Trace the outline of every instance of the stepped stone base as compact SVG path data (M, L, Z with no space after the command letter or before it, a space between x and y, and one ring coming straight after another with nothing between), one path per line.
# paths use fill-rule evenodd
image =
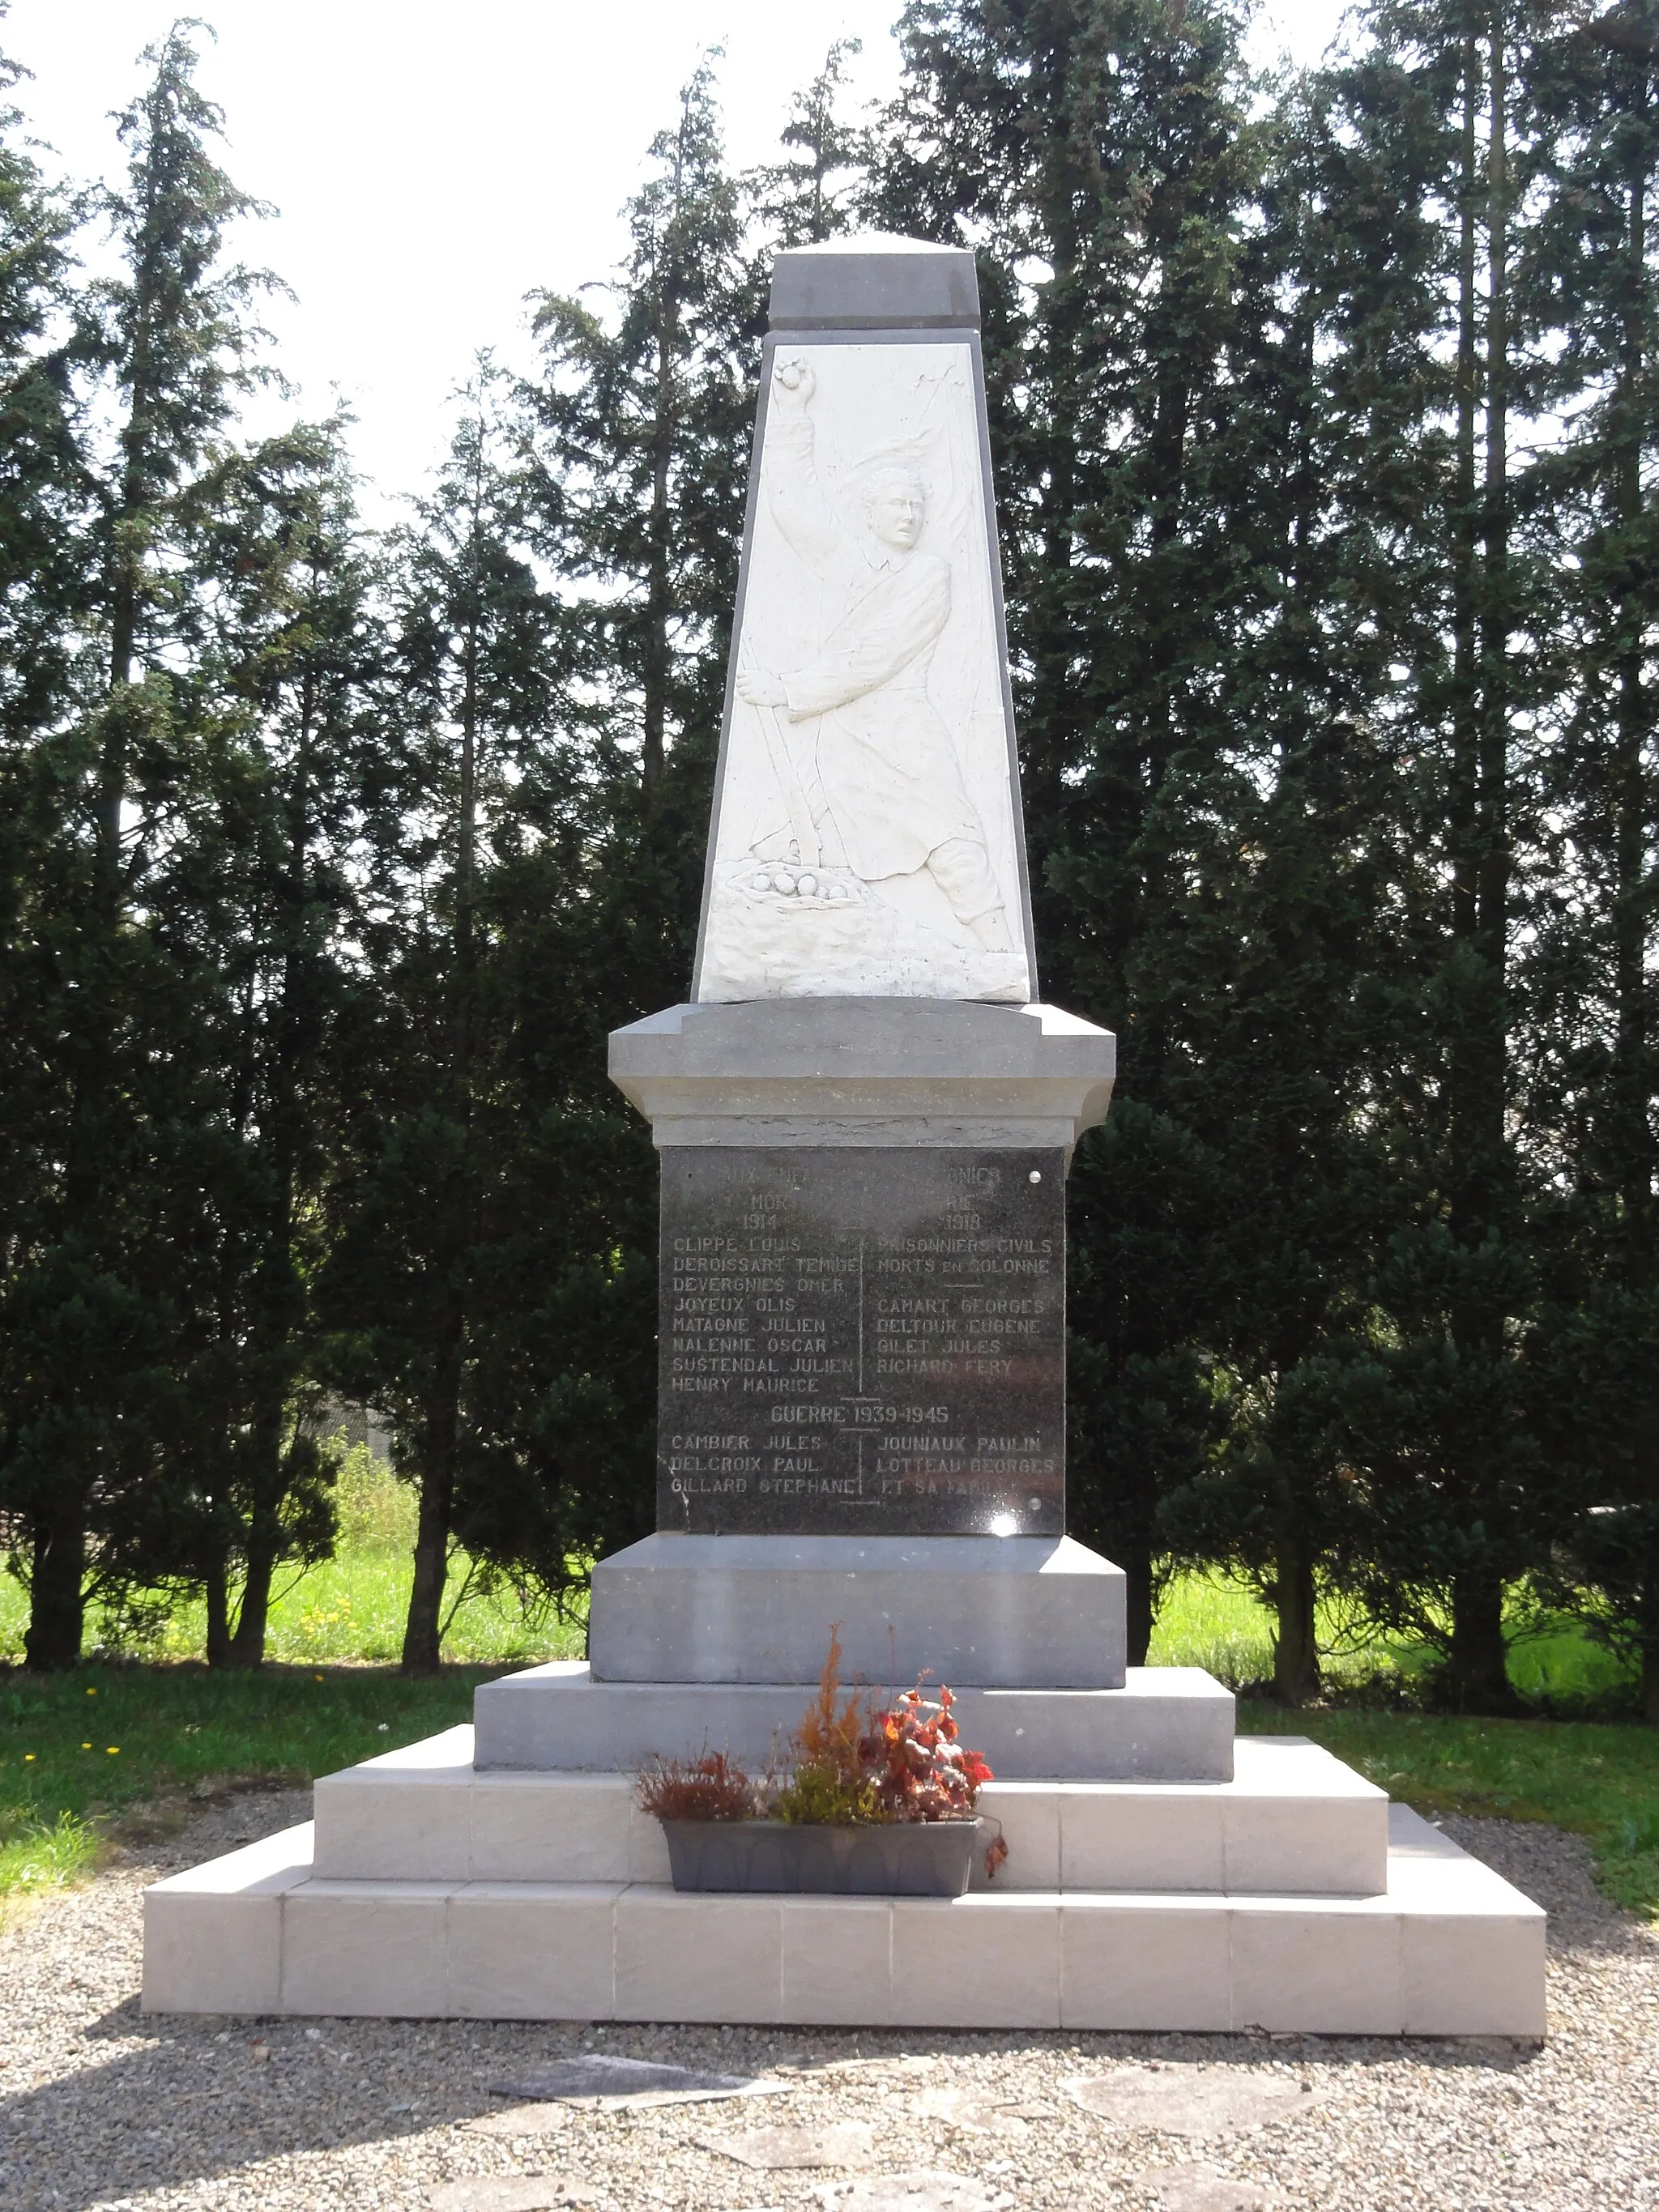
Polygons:
M834 1625L841 1641L842 1679L908 1688L924 1669L957 1691L968 1686L1118 1689L1125 1683L1126 1639L1123 1571L1074 1540L1062 1537L884 1537L656 1534L599 1562L594 1570L590 1657L594 1680L763 1685L817 1682Z
M632 1770L659 1755L683 1755L706 1744L758 1771L799 1718L804 1701L799 1685L596 1680L586 1662L556 1662L482 1685L475 1694L476 1758L483 1768ZM1000 1778L1227 1781L1232 1774L1234 1701L1231 1693L1200 1668L1130 1668L1118 1689L960 1689L956 1710L963 1741L982 1753Z
M1011 1856L991 1886L976 1869L975 1888L1225 1892L1372 1895L1387 1888L1387 1795L1304 1738L1239 1739L1233 1780L1220 1783L993 1781L979 1796L986 1841L1000 1827ZM464 1725L318 1781L313 1872L322 1879L668 1882L668 1858L659 1822L639 1810L631 1774L475 1769L472 1728Z
M602 1680L586 1663L554 1662L480 1686L473 1723L318 1781L314 1823L158 1884L147 1893L143 2004L149 2011L901 2027L1539 2035L1544 2032L1544 1914L1526 1898L1314 1743L1295 1738L1233 1738L1234 1698L1200 1669L1126 1669L1120 1686L992 1686L964 1677L963 1659L994 1674L1022 1667L1040 1629L1080 1671L1121 1611L1121 1577L1079 1547L1043 1540L958 1540L968 1553L954 1576L936 1539L921 1564L860 1540L749 1540L656 1538L595 1577L594 1643L606 1664L635 1663L649 1637L659 1664L794 1667L796 1680ZM993 1884L979 1866L969 1895L952 1899L677 1894L659 1824L637 1808L634 1772L653 1758L721 1747L757 1772L799 1717L831 1600L864 1650L884 1632L894 1574L943 1595L923 1627L949 1644L962 1732L996 1771L978 1801L987 1843L1000 1826L1012 1856ZM982 1632L949 1593L971 1578Z
M149 2011L942 2027L1224 2031L1247 2027L1362 2034L1543 2034L1544 1914L1406 1808L1390 1813L1386 1890L1360 1897L1251 1895L1224 1891L1027 1890L946 1900L683 1896L658 1882L326 1879L313 1873L311 1827L298 1828L155 1886L147 1894L143 2007Z

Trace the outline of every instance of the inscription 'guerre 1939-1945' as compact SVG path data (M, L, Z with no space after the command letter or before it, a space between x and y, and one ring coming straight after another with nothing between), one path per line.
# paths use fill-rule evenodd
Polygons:
M660 1529L707 1533L1060 1534L1064 1527L1064 1157L1060 1151L708 1148L663 1151L658 1521Z

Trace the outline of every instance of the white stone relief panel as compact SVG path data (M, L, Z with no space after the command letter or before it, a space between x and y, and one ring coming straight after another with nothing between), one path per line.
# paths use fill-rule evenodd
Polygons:
M783 346L775 356L698 994L704 1000L830 995L919 996L1027 1001L1033 991L1026 957L971 355L966 343Z

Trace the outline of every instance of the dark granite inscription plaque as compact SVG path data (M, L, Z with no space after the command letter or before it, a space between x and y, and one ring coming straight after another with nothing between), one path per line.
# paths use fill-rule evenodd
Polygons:
M701 1533L1060 1534L1064 1527L1064 1157L1060 1151L683 1148L663 1150L658 1526Z

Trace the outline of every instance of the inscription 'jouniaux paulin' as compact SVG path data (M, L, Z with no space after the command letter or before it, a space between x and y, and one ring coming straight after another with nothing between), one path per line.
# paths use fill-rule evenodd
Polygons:
M1064 1158L1059 1151L708 1148L663 1152L658 1522L662 1529L705 1533L1058 1534L1064 1528Z

